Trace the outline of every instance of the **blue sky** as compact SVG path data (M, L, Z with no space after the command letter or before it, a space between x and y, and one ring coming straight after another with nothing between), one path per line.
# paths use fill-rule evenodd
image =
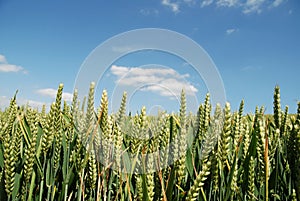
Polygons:
M233 109L237 109L241 99L245 99L245 112L254 112L256 105L264 105L268 113L272 112L272 99L274 86L279 85L281 89L282 106L289 105L291 112L295 112L297 103L300 99L300 89L297 83L300 72L300 2L296 0L169 0L85 1L40 1L28 0L24 1L8 0L0 0L0 103L1 109L8 104L9 100L18 88L18 100L21 105L27 102L34 106L39 106L43 103L51 103L54 99L56 89L61 82L65 84L64 93L64 98L70 101L76 78L81 66L90 53L102 43L118 34L132 30L146 28L155 28L166 29L177 32L186 36L198 43L209 55L215 64L224 83L227 99L231 104ZM198 102L202 102L208 90L202 78L182 59L164 52L154 51L143 51L129 54L117 60L110 66L106 66L105 75L99 77L95 102L99 105L102 90L107 89L112 105L111 111L115 111L119 103L122 90L136 91L129 98L129 109L134 112L144 104L150 110L160 108L170 111L177 111L178 105L177 97L182 87L187 90L187 97L190 110L195 111ZM144 79L159 83L156 85L142 84Z

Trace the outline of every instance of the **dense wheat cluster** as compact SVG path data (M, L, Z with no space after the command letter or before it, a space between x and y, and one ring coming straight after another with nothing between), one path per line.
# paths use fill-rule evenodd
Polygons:
M195 115L186 113L186 100L184 90L181 96L181 103L177 113L169 114L161 111L157 116L148 116L144 106L138 114L126 116L126 94L124 92L119 111L115 114L109 114L108 109L109 104L107 92L103 91L100 103L94 103L94 83L92 83L86 102L78 103L76 90L73 95L73 101L70 105L62 101L63 84L59 85L56 99L49 109L44 107L41 111L25 106L17 106L15 95L11 100L9 107L0 110L0 200L129 200L171 200L300 200L300 104L299 102L297 114L289 114L288 107L281 108L279 87L275 87L274 96L274 114L265 115L263 107L257 107L255 114L243 114L244 101L241 101L240 107L234 111L227 102L223 108L219 105L211 106L209 93ZM100 105L96 110L93 105Z

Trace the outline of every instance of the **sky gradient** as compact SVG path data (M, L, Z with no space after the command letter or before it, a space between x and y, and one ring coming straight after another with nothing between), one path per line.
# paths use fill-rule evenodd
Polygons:
M0 0L0 108L5 107L18 88L18 103L23 104L28 103L34 106L39 106L44 103L50 104L54 99L58 83L64 83L64 100L71 101L74 83L81 66L89 54L99 45L115 35L132 30L146 28L157 28L166 29L177 32L186 36L198 43L208 54L215 64L224 83L227 99L231 104L233 109L237 109L241 99L245 99L245 112L254 112L256 106L265 106L267 114L272 112L273 90L275 85L279 85L281 89L282 106L290 105L290 112L296 112L296 105L300 98L300 88L298 83L300 71L300 2L296 0L172 0L91 1L85 2L77 0L71 1L60 1L56 0L43 2L32 0L23 1L9 0ZM159 83L161 87L157 85L146 85L141 88L130 98L128 109L134 112L144 105L150 110L154 108L160 108L175 112L179 109L177 98L182 88L185 88L192 105L202 101L208 91L203 80L185 61L173 55L157 51L145 51L129 54L119 59L109 66L97 86L95 102L99 106L102 89L107 89L109 97L115 97L110 101L114 104L111 109L115 111L120 100L121 93L113 95L117 85L121 89L136 88L141 81L145 79ZM195 107L189 108L195 112Z

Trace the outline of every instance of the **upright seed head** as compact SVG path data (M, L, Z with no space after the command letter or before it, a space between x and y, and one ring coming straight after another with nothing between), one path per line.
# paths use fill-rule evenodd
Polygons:
M121 104L117 115L117 119L116 120L119 125L122 126L122 123L125 116L126 110L126 106L127 94L128 93L124 92L122 98Z
M208 93L207 92L204 105L204 109L203 124L202 122L203 127L202 129L204 134L207 130L209 125L210 117L211 108L210 99L210 94Z
M78 111L78 90L76 89L74 89L73 95L72 99L71 112L72 117L75 117Z
M94 132L93 131L95 124L95 120L94 111L95 113L94 106L94 94L95 84L93 81L90 85L89 93L88 97L87 110L85 118L85 122L83 134L86 136L90 136L89 135Z
M240 103L239 110L239 117L242 118L243 116L244 105L244 101L243 99Z
M274 121L276 128L280 128L281 120L281 113L280 96L280 90L279 86L277 86L275 87L274 96L273 108L274 112Z
M60 84L59 85L57 92L55 103L58 111L60 111L61 107L62 98L63 90L64 85L62 83Z
M230 154L230 142L231 124L231 110L230 105L228 102L225 104L224 115L225 117L223 126L223 130L221 134L220 144L221 148L220 148L222 164L224 169L227 159L228 155L229 152Z
M183 89L181 93L180 109L180 124L181 128L185 127L186 125L186 99L185 92Z
M280 137L281 135L284 136L286 135L286 133L288 125L288 120L287 122L288 118L288 113L289 107L287 106L286 105L285 109L281 124L280 133Z
M103 90L101 99L100 112L98 115L98 116L100 119L100 127L103 132L105 132L107 126L108 116L108 102L107 91L105 90Z
M47 116L46 120L46 124L44 129L44 133L42 139L42 149L44 153L45 155L46 153L50 147L51 147L54 136L55 131L54 128L54 118L56 106L55 103L52 103L50 110L50 111Z

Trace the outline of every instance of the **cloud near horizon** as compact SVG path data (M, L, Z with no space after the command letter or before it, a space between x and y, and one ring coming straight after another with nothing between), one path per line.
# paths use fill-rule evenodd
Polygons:
M49 88L46 88L42 89L36 90L36 93L41 95L43 96L47 96L53 98L55 98L57 93L57 89ZM67 92L63 92L62 97L63 100L68 101L72 101L73 94L72 96L72 94Z
M201 3L200 4L201 9L202 8L213 5L218 8L222 7L233 8L240 8L242 12L242 13L246 14L255 13L261 13L264 9L269 8L274 8L279 6L289 0L236 0L201 0L197 2ZM190 3L185 0L181 0L177 1L173 0L161 0L162 5L164 5L170 8L175 13L179 12L180 10L181 5L182 5L186 4L191 5ZM197 3L193 3L194 7L195 6L199 5Z
M18 105L27 105L27 104L32 107L35 108L41 109L44 106L42 105L46 105L47 108L49 105L48 103L44 102L37 101L28 99L21 98L17 98L17 100L16 100ZM0 96L0 109L3 109L8 107L10 103L10 98L9 98L6 96Z
M120 66L112 65L110 70L113 75L117 76L116 84L128 87L133 87L138 88L142 91L147 91L151 92L156 93L162 96L173 98L180 95L182 89L184 89L187 95L194 95L198 90L197 88L186 80L189 76L189 74L185 74L181 75L173 69L169 68L155 67L151 68L131 67Z
M0 55L0 72L7 73L14 72L12 73L23 72L25 74L29 73L22 67L17 65L11 64L9 64L5 56L1 54Z

